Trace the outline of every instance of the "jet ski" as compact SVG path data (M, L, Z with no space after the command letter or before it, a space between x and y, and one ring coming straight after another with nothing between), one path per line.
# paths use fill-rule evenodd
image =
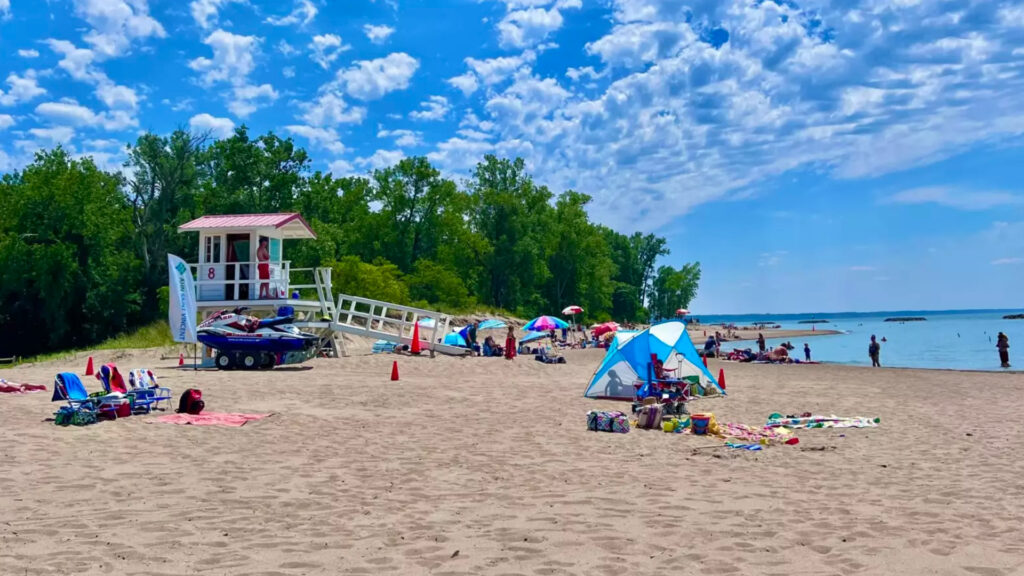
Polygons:
M217 367L223 370L238 369L268 369L278 365L303 362L316 354L321 337L301 331L293 325L294 316L280 316L263 320L246 314L247 308L242 307L230 311L223 310L214 314L197 327L197 337L200 342L217 351L215 362Z

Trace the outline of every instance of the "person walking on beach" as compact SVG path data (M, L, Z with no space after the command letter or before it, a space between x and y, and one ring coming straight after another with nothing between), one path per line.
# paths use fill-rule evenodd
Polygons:
M764 353L766 348L765 337L764 339L763 333L759 333L758 336L757 341L759 348L760 353Z
M470 353L473 355L479 355L479 349L477 343L477 322L473 321L468 327L467 332L467 343L472 352Z
M999 352L999 355L1002 368L1010 368L1008 350L1009 346L1008 337L1004 333L1000 332L998 333L996 346Z
M870 358L871 358L873 367L881 367L879 359L880 353L880 344L876 340L876 335L871 335L870 342L868 350Z
M811 350L808 344L806 343L805 342L804 349L805 361L810 363L811 359Z
M516 352L516 339L513 325L509 326L506 339L504 353L504 357L508 360L514 359Z

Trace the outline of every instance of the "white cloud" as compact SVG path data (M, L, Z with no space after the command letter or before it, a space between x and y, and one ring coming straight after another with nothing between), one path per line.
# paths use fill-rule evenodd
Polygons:
M498 23L499 39L501 46L507 48L523 48L533 46L544 40L553 32L561 28L564 20L559 10L555 8L548 9L538 8L529 9L510 12Z
M40 54L37 50L33 49L19 49L17 52L19 56L23 58L30 59L38 58Z
M758 266L763 267L769 267L776 266L781 263L783 257L787 255L789 251L775 251L769 252L761 253L758 260Z
M4 114L0 114L0 131L6 130L15 124L15 119L10 115Z
M24 72L24 75L20 76L13 72L8 75L5 83L9 86L7 91L0 90L0 106L12 106L21 103L27 102L41 95L46 94L46 90L39 86L37 80L37 75L34 70L30 69Z
M449 78L446 82L452 86L460 90L466 96L472 95L478 88L478 83L477 78L472 72L468 72L455 77Z
M352 46L344 44L342 40L339 36L333 34L315 35L309 45L311 51L310 58L325 70L329 69L331 64L339 57L342 52L349 50Z
M82 142L83 145L89 148L94 149L106 150L107 149L119 149L124 145L121 141L114 139L87 139Z
M76 100L65 99L58 102L46 102L37 106L34 111L35 115L59 127L75 128L80 127L102 128L111 131L118 131L137 126L137 120L126 112L117 110L100 113L96 113L90 108L80 105Z
M364 33L371 42L377 44L382 44L395 32L395 28L385 25L375 25L367 24L363 26Z
M328 171L336 178L348 177L354 174L354 166L349 162L342 159L337 159L329 163Z
M350 107L341 94L334 92L324 91L312 102L298 105L304 112L297 117L308 125L315 127L335 127L342 124L357 124L362 122L366 115L366 109L362 107Z
M301 51L290 44L284 40L280 40L276 46L278 51L287 58L290 58L294 56L299 54Z
M102 56L108 58L124 55L130 47L132 41L138 39L143 40L151 37L162 38L166 37L166 32L160 23L150 16L147 0L74 0L75 12L93 27L82 38L91 45L93 50Z
M1004 206L1024 205L1024 195L1017 195L1006 192L996 191L978 191L960 190L949 187L938 186L934 187L923 187L905 190L882 199L881 204L901 204L905 205L934 204L956 209L972 211L979 210L987 210Z
M405 53L391 53L385 57L372 60L358 61L348 68L339 71L337 75L338 80L348 94L360 100L376 100L391 92L405 89L409 86L409 82L419 66L418 60Z
M74 137L75 133L74 128L63 126L44 128L33 128L28 132L40 142L30 143L35 147L49 146L50 147L60 144L66 144Z
M297 0L295 7L287 16L279 17L268 17L264 22L276 26L285 26L298 25L305 26L311 23L317 15L318 11L314 4L309 0Z
M286 78L294 78L296 74L295 66L287 66L282 69L282 76Z
M202 113L193 116L189 121L189 126L192 131L202 133L209 132L211 136L218 139L222 139L230 137L233 133L235 128L234 122L228 118L221 118L215 117L207 113Z
M95 90L96 95L109 109L118 109L135 110L138 106L139 98L136 92L131 88L111 83L101 83Z
M0 19L8 19L11 17L10 4L10 0L0 0Z
M166 106L170 107L172 111L178 112L183 111L188 111L192 110L195 102L195 100L191 98L184 98L173 102L168 99L164 99L161 103Z
M46 41L54 52L62 56L57 66L67 72L72 79L95 86L93 94L109 108L133 113L137 108L141 99L134 89L126 86L116 84L97 66L98 55L93 50L78 48L68 41L50 39ZM133 117L129 123L138 123Z
M1002 258L994 260L990 263L993 265L1009 265L1024 264L1024 258L1020 257L1010 257L1008 258Z
M400 150L382 150L378 149L374 154L368 157L362 157L356 158L355 163L368 169L372 170L385 168L393 166L403 159L406 155Z
M203 85L208 87L219 82L241 83L255 67L255 56L258 52L261 39L253 36L238 35L219 29L209 35L203 42L213 50L213 58L200 57L189 61L188 66L201 74L200 80Z
M311 144L330 151L335 154L340 154L344 153L346 149L336 131L332 128L322 128L303 125L290 125L285 127L289 133L306 138Z
M467 66L487 85L497 84L512 76L516 71L528 69L536 59L536 53L528 49L520 55L479 60L471 57L465 59Z
M247 0L195 0L190 3L190 11L193 18L199 27L204 30L210 29L218 23L219 10L231 3L248 4Z
M279 96L276 90L269 84L262 84L258 86L249 84L236 85L232 90L233 98L228 101L227 106L230 112L238 116L245 118L255 111L273 104Z
M403 147L414 147L422 144L422 136L419 132L403 129L397 130L380 130L377 134L377 138L393 138L396 146Z
M420 110L410 112L409 117L414 120L429 121L435 121L444 119L451 110L451 108L446 97L436 96L430 96L427 101L421 102L420 106Z

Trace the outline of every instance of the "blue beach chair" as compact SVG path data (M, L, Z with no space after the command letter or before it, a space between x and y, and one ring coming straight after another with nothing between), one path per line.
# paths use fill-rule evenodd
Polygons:
M81 412L91 414L95 417L100 414L108 415L116 419L119 407L128 402L124 397L110 395L104 396L90 396L77 374L64 372L57 375L54 382L54 390L51 401L64 401L72 413Z

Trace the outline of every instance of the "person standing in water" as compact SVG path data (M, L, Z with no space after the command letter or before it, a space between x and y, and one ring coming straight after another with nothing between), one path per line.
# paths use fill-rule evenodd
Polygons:
M810 363L811 359L811 350L809 346L809 344L805 343L804 348L805 361Z
M1000 332L998 333L996 346L999 352L999 355L1002 368L1010 368L1008 350L1009 346L1008 337L1004 333Z
M879 359L880 355L880 344L876 340L876 336L872 335L870 339L869 349L868 347L869 357L871 358L873 367L881 367Z
M766 346L765 339L763 335L763 333L759 333L758 336L757 342L759 347L759 351L763 353L764 351L765 353Z

